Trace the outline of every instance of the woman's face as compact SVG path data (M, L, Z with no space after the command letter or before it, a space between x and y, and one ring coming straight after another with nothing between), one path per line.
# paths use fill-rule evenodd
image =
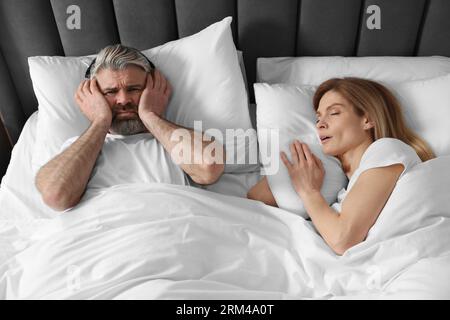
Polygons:
M368 121L367 117L360 117L355 113L352 105L340 94L334 91L329 91L321 98L317 112L317 120L316 127L321 141L323 152L328 155L336 156L341 155L350 150L355 148L362 143L372 140L369 129L374 125Z

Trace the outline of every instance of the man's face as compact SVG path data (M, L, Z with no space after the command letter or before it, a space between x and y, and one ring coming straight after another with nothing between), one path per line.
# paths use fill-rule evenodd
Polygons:
M112 111L112 120L110 132L115 134L130 135L147 131L138 114L138 107L140 98L146 84L147 73L141 68L137 66L131 65L122 70L103 69L98 72L95 76L101 91L104 95L110 106Z

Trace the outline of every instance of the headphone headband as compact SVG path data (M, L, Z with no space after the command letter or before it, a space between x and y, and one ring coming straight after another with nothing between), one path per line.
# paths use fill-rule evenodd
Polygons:
M95 65L96 59L97 58L94 58L87 69L85 73L85 77L86 79L90 79L91 75L91 70L94 65ZM155 65L143 54L140 52L141 55L147 60L149 64L151 69L155 69Z

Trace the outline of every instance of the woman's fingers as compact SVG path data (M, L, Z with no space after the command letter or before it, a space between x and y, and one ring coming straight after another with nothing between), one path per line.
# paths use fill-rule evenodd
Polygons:
M293 165L297 165L299 162L299 156L295 146L295 143L292 143L290 146L291 157Z
M320 169L324 171L324 167L322 162L319 157L318 157L314 154L312 154L314 158L316 163Z
M298 155L298 159L300 164L303 164L306 160L301 144L298 140L295 140L294 143L296 151Z
M289 170L291 169L292 165L291 163L284 152L283 151L280 153L282 161L288 169Z
M315 163L315 161L309 148L307 144L306 143L302 143L301 146L306 159L309 163Z

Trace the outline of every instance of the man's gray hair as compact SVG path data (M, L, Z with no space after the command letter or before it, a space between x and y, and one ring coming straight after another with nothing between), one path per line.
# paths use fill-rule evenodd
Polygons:
M148 60L140 51L134 48L125 46L120 44L114 44L116 45L111 45L104 48L98 53L93 68L90 73L91 80L96 74L98 72L103 69L122 70L128 66L133 65L140 67L147 72L150 72L152 68Z

